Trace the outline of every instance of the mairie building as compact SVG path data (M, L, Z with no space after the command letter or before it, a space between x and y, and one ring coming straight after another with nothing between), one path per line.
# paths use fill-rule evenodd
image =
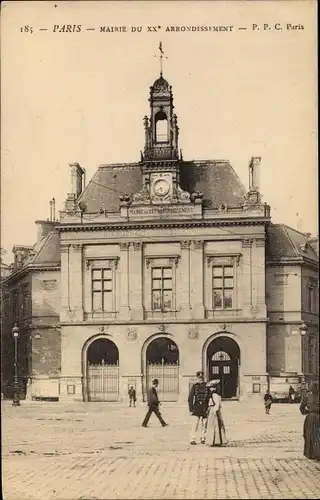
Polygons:
M3 291L2 373L7 385L2 391L11 391L13 372L13 344L10 331L15 322L20 328L19 365L21 389L29 398L65 401L121 401L126 399L129 386L135 386L139 400L143 401L152 380L158 377L160 398L164 401L185 402L196 372L202 368L207 380L219 378L223 398L242 399L259 396L266 390L270 376L301 377L315 376L319 368L318 295L318 274L317 239L288 227L271 223L269 206L261 200L259 181L260 158L253 157L248 165L249 185L245 189L229 162L224 160L184 160L180 149L178 119L174 109L172 88L161 74L150 88L149 115L143 118L144 146L138 162L101 165L89 183L85 187L83 168L77 163L70 164L72 187L58 220L38 221L39 236L35 247L14 247L15 262L10 276L5 280ZM301 337L300 326L304 323L308 334Z

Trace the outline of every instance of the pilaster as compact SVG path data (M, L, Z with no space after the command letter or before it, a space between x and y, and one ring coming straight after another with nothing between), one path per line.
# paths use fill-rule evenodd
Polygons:
M68 321L69 319L70 304L69 303L69 245L61 246L60 250L61 256L61 304L60 321Z
M253 289L252 293L253 303L253 307L256 313L260 316L266 317L266 311L265 288L266 287L265 280L265 242L264 237L260 239L254 239L254 246L252 249L252 269Z
M82 245L76 244L70 245L69 260L69 268L70 272L69 279L70 303L70 307L74 321L83 321L83 268L82 249Z
M131 320L139 320L143 319L142 294L142 249L143 247L141 242L134 242L130 245L129 252L129 260L130 280L129 284L130 290L130 300Z
M241 277L240 294L242 301L243 316L252 316L252 252L252 239L243 239L242 242L242 256Z
M176 294L179 301L179 317L187 319L190 318L190 312L191 314L190 305L190 245L191 241L183 241L180 243L181 247L181 257L179 269L179 275L178 290L176 290Z
M120 319L129 319L129 242L120 242L120 261L119 265L120 281L120 288L119 292L120 296L119 298L120 308Z
M203 265L203 241L196 240L192 242L192 245L190 253L190 278L191 300L191 313L193 318L199 319L204 318L203 288L203 278L204 274Z

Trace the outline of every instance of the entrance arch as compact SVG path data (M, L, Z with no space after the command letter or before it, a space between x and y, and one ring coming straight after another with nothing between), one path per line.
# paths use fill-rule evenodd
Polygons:
M219 387L222 398L238 398L239 394L239 377L240 355L240 349L238 343L230 337L224 336L219 336L211 341L207 347L206 363L208 380L219 379L220 381Z
M145 361L145 372L144 397L145 399L147 391L151 386L154 378L159 380L158 392L159 398L162 401L177 401L179 396L179 349L176 343L168 337L159 337L152 340L146 348Z
M109 339L105 338L97 338L90 343L86 352L87 384L87 395L88 401L117 401L119 396L119 351L115 343Z

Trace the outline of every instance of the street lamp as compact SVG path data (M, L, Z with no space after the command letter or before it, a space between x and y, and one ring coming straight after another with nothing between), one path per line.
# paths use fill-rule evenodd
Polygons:
M299 328L300 334L301 335L302 351L301 356L302 354L302 380L303 392L305 389L305 344L304 337L306 336L308 328L306 324L303 321Z
M14 390L13 401L12 405L15 406L20 406L19 390L18 377L18 356L17 343L19 338L19 334L20 332L19 328L16 323L12 329L12 334L14 341Z

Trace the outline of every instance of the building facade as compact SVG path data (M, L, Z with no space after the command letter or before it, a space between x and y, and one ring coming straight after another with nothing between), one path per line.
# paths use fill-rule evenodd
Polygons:
M165 401L185 401L196 372L202 368L207 379L219 378L223 398L242 399L260 394L267 388L269 372L303 372L298 342L284 345L284 338L304 321L312 322L313 339L318 339L317 315L306 316L298 300L298 292L293 299L290 286L282 289L286 299L281 302L278 273L291 280L291 273L285 273L283 249L277 247L280 231L270 222L270 207L261 201L259 186L260 158L252 158L249 165L249 189L245 189L227 160L184 161L180 150L178 121L174 110L172 89L161 73L150 89L150 114L144 117L145 144L139 163L102 165L85 188L83 183L84 171L78 163L70 164L72 187L55 228L40 240L48 253L55 256L50 265L37 270L38 287L34 274L35 256L31 256L22 268L6 280L10 287L23 268L32 274L32 301L42 304L36 321L33 310L29 328L29 356L28 375L31 379L30 393L33 398L55 397L62 401L118 401L127 397L128 387L134 385L141 402L153 378L159 378L160 397ZM313 277L317 259L314 250L306 242L308 255L297 263L302 282ZM46 289L42 282L56 280L55 285ZM299 233L305 243L308 237ZM41 333L34 340L34 331ZM287 300L297 301L289 306ZM279 324L279 310L283 318Z

